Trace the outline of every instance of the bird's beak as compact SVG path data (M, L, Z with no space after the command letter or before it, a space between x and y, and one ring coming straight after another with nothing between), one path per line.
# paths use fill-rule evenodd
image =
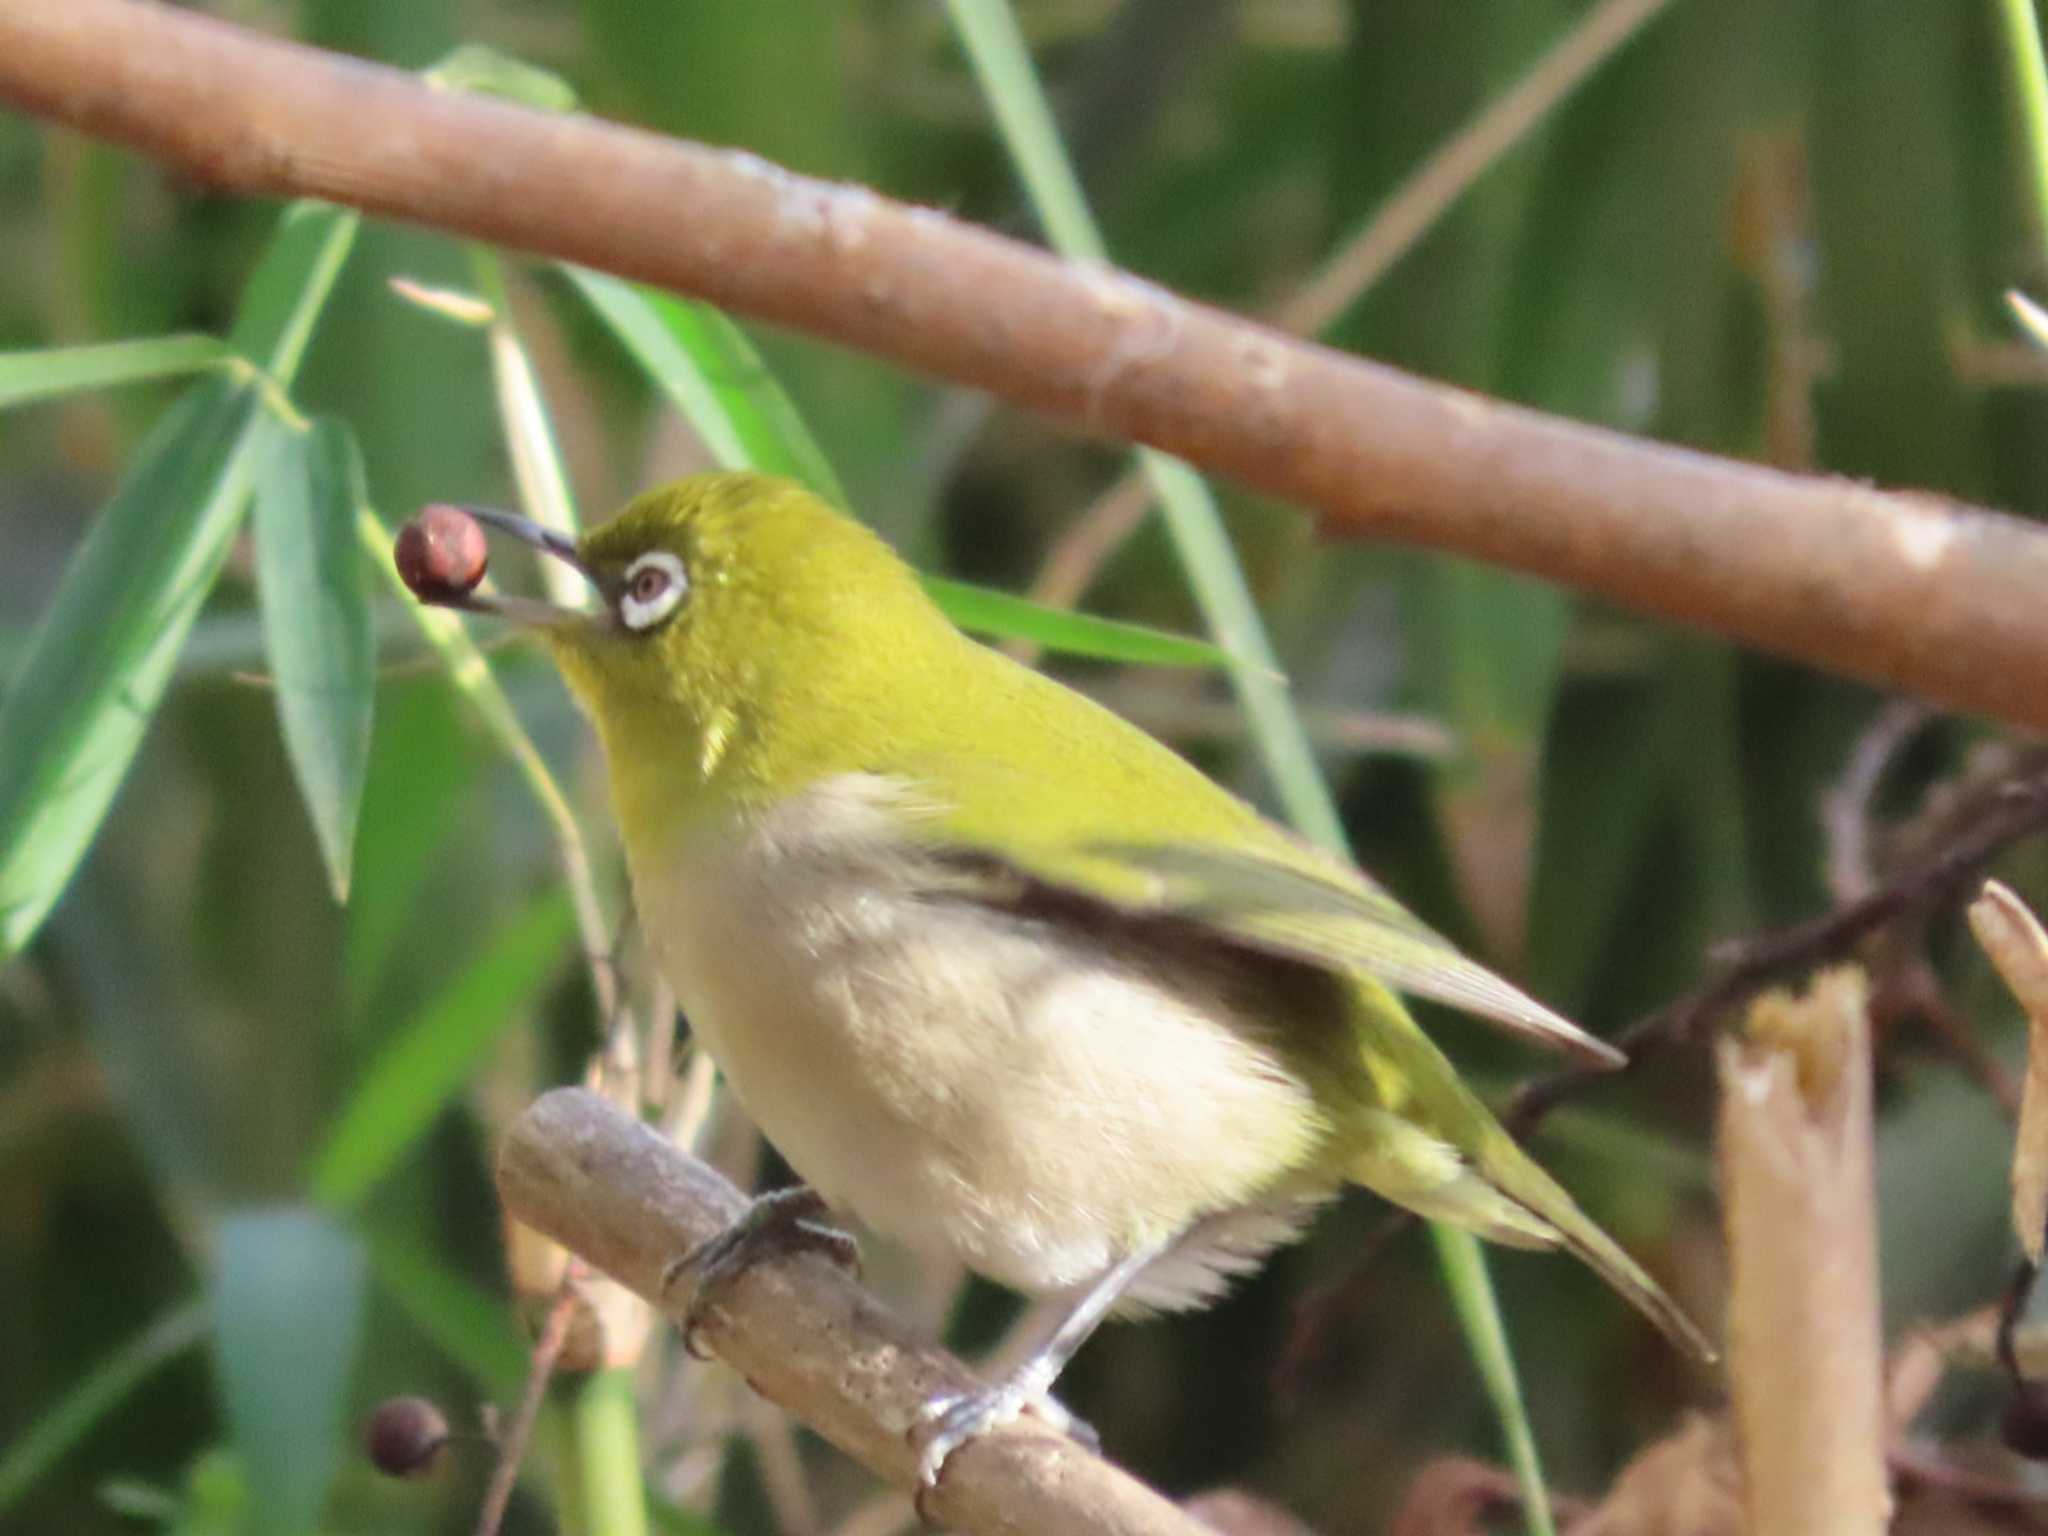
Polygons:
M438 605L507 619L528 628L550 628L588 618L585 611L538 599L509 594L473 590L466 593L447 592L429 599ZM488 528L508 535L553 558L566 562L596 588L597 579L580 557L575 542L566 535L527 518L495 508L460 504L457 508Z

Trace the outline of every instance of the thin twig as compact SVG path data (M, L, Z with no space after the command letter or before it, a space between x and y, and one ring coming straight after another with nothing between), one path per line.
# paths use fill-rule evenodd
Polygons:
M1899 940L1886 944L1889 949L1910 951L1907 958L1875 971L1873 1010L1881 1027L1903 1012L1918 1020L1992 1099L2009 1121L2018 1119L2021 1100L2020 1085L1998 1056L1987 1046L1970 1019L1954 1004L1922 943Z
M1829 895L1839 904L1865 897L1877 883L1870 847L1873 801L1895 757L1932 717L1932 712L1916 700L1895 700L1888 704L1859 735L1839 778L1822 797L1820 818L1825 844L1824 870Z
M1890 924L1951 905L1971 889L1982 868L2013 843L2048 826L2048 769L2037 767L2025 775L2001 781L1978 794L1954 838L1906 864L1868 895L1801 923L1727 947L1720 970L1709 981L1628 1026L1613 1039L1637 1063L1648 1046L1701 1040L1715 1022L1765 989L1794 978L1825 961L1848 954L1864 939ZM1508 1122L1518 1135L1527 1136L1549 1111L1616 1073L1568 1069L1528 1083L1515 1097Z
M496 1536L509 1502L554 1369L581 1303L573 1273L574 1262L549 1310L535 1345L522 1398L499 1443L499 1456L479 1511L475 1536Z
M405 73L267 39L186 9L120 0L0 0L0 102L134 147L208 185L253 194L312 196L644 279L969 385L1090 431L1141 441L1320 512L1330 534L1406 541L1483 559L1967 712L2048 727L2048 534L2014 519L1925 497L1800 476L1628 438L1431 383L1307 343L1098 267L1077 265L865 190L807 180L751 156L429 88Z
M1526 74L1441 146L1374 213L1364 227L1299 288L1267 312L1271 323L1295 335L1323 332L1410 250L1476 181L1664 7L1668 0L1603 0L1536 61Z
M1838 906L1866 897L1879 880L1873 849L1873 802L1895 758L1935 716L1918 701L1896 700L1883 709L1859 736L1836 783L1823 795L1820 812L1825 848L1823 863L1827 888ZM1999 1105L2009 1118L2017 1116L2020 1102L2017 1082L1985 1044L1969 1019L1955 1007L1927 954L1922 925L1896 924L1867 958L1872 979L1873 1015L1881 1031L1901 1017L1916 1018ZM1943 796L1927 809L1938 825L1931 829L1939 840Z

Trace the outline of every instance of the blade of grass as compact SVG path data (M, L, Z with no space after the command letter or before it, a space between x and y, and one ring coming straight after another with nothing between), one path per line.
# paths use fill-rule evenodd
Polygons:
M235 355L224 341L208 334L183 334L64 348L0 352L0 409L83 391L188 374L223 365Z
M639 1414L633 1368L615 1366L589 1374L576 1387L574 1414L576 1454L581 1475L582 1513L586 1529L604 1536L645 1536L648 1529L647 1503L640 1466Z
M0 1455L0 1515L21 1499L49 1469L158 1370L203 1339L212 1316L204 1303L189 1300L169 1311L92 1366L60 1400L40 1415Z
M1519 1385L1518 1375L1482 1249L1470 1234L1432 1222L1430 1232L1442 1270L1493 1409L1501 1425L1509 1462L1521 1490L1526 1526L1536 1536L1555 1536L1556 1530L1539 1453Z
M363 462L352 433L344 423L323 418L306 433L284 434L257 480L255 500L259 596L282 730L292 767L313 825L337 901L347 902L355 830L366 776L372 726L375 647L363 561L352 521L365 496Z
M1262 760L1288 816L1305 835L1336 853L1348 855L1348 841L1206 483L1187 465L1151 449L1139 449L1138 461L1152 484L1210 630L1236 663L1230 671ZM1107 251L1064 150L1012 10L1005 0L948 0L948 13L1052 246L1069 259L1106 263ZM1482 1251L1469 1233L1435 1227L1433 1235L1462 1327L1494 1403L1520 1480L1531 1529L1541 1536L1551 1533L1547 1492Z
M474 1062L520 1015L520 1006L548 976L573 928L571 908L558 889L537 900L503 926L480 955L396 1033L365 1074L334 1122L307 1175L310 1198L331 1209L344 1210L357 1204L423 1133L465 1080Z
M1227 654L1210 642L1149 627L1045 606L1012 594L928 574L920 577L926 591L957 627L976 633L1025 640L1041 648L1110 661L1139 665L1219 668L1232 664Z
M220 1223L214 1293L214 1339L220 1390L232 1442L247 1476L262 1529L291 1536L313 1530L339 1464L348 1395L364 1324L367 1267L362 1241L326 1214L301 1206L239 1212Z
M250 482L277 420L262 405L279 405L358 225L356 215L304 205L287 212L251 279L232 337L236 352L258 372L196 384L157 425L72 563L0 710L0 963L24 947L65 888L112 801L249 502Z
M2028 185L2031 191L2036 238L2048 244L2048 63L2044 63L2042 43L2034 0L1997 0L2012 73L2012 84L2020 115Z

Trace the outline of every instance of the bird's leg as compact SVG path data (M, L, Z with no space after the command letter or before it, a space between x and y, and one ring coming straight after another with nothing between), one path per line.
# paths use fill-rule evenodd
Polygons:
M805 1250L819 1251L853 1273L859 1274L859 1252L853 1236L828 1222L829 1208L819 1193L805 1185L795 1185L755 1197L743 1213L719 1232L669 1263L662 1276L662 1295L687 1277L693 1290L682 1326L685 1347L700 1358L706 1358L696 1339L705 1313L719 1287L758 1262Z
M962 1394L941 1394L925 1402L910 1436L919 1454L919 1478L925 1489L935 1486L949 1455L962 1444L1013 1419L1026 1408L1045 1403L1055 1410L1046 1416L1059 1428L1082 1439L1092 1439L1092 1431L1048 1398L1050 1388L1070 1359L1080 1349L1139 1274L1170 1245L1163 1242L1140 1248L1120 1259L1062 1309L1048 1312L1040 1337L1031 1340L1022 1362L999 1383Z

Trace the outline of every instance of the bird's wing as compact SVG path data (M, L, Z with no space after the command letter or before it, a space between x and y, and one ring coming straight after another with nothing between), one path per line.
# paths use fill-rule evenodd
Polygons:
M1275 829L1248 848L1217 841L1148 841L1114 836L1061 842L1028 841L1000 846L941 814L925 833L938 853L963 872L987 878L990 900L1010 899L1030 885L1100 903L1125 913L1189 922L1238 945L1337 971L1366 973L1397 991L1441 1002L1492 1021L1547 1047L1564 1049L1605 1069L1625 1065L1624 1055L1465 956L1357 870L1286 838Z

